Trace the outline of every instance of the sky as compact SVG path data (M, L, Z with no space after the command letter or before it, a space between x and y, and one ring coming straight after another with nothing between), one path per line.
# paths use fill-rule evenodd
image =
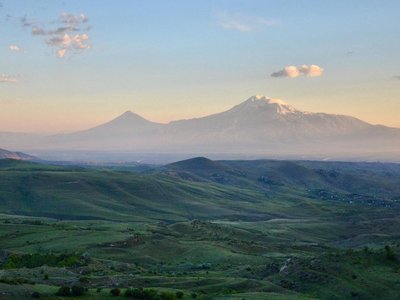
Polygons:
M0 131L21 132L68 132L88 128L110 120L128 110L133 111L150 120L165 123L173 120L197 117L224 111L254 95L259 94L281 99L300 110L351 115L372 123L400 128L400 23L398 19L400 1L339 0L335 1L291 0L275 1L259 0L170 1L102 0L0 0Z

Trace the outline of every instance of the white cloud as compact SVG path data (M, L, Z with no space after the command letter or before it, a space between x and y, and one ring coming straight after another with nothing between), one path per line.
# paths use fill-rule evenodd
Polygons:
M249 32L263 27L267 27L279 25L279 23L277 20L261 18L261 17L252 16L244 14L221 12L216 15L220 26L225 29L232 30L236 30L242 32Z
M9 50L14 51L12 52L17 52L21 51L21 48L16 45L15 45L12 44L8 46Z
M272 72L271 77L280 77L295 78L300 76L313 77L318 77L323 75L324 69L317 65L311 64L313 65L307 66L309 65L303 65L299 67L293 66L287 66L281 70L273 73Z
M35 36L43 36L45 44L51 48L53 48L56 56L62 58L71 53L78 53L91 48L90 38L88 32L92 27L88 24L89 20L85 14L74 15L69 13L64 12L60 14L58 21L50 22L48 26L38 25L37 22L29 20L27 17L21 18L22 25L25 27L31 27L31 33Z
M0 74L0 83L17 83L18 81L15 77L5 74Z

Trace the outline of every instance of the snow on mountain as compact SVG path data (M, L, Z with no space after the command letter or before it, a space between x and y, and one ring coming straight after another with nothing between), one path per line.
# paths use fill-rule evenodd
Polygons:
M161 124L149 121L134 113L129 111L106 123L93 128L78 132L67 134L60 134L43 138L27 143L22 139L18 148L23 150L36 149L72 151L72 150L109 151L126 151L140 153L239 153L261 155L270 154L304 155L314 153L323 155L327 153L332 157L337 153L357 154L362 152L375 153L390 152L400 156L400 129L372 125L353 117L333 114L305 112L297 109L281 100L257 95L250 98L226 111L203 117L185 120L174 121L167 124ZM0 145L7 147L7 139L2 139L0 134ZM12 143L15 147L15 138Z

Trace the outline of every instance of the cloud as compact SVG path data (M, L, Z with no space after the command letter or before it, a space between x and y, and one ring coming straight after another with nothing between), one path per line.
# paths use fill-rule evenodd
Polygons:
M318 66L319 65L313 65L313 64L309 66L307 65L303 65L299 67L293 66L287 66L283 69L279 71L273 73L272 72L271 77L281 78L279 77L295 78L300 76L313 77L318 77L323 75L324 69Z
M32 32L31 30L32 35L42 35L42 36L46 35L46 31L40 28L36 27L32 27Z
M63 37L57 36L51 37L45 41L50 46L57 48L58 48L57 52L57 56L61 58L64 57L67 52L67 51L74 50L80 50L89 49L90 45L86 43L89 39L89 36L86 34L82 34L70 35L66 33L62 36Z
M9 50L13 51L14 52L20 52L21 50L21 48L16 45L11 44L11 45L8 46Z
M400 75L396 75L398 76L393 76L394 79L400 80Z
M229 30L236 30L242 32L248 32L265 27L267 27L279 25L279 22L277 20L261 18L261 17L252 16L244 14L221 12L216 15L218 20L219 25L223 28Z
M46 45L52 49L57 57L62 58L69 54L73 54L80 53L84 50L91 48L91 44L90 37L88 33L91 29L91 27L88 23L90 19L84 14L80 14L76 15L64 12L62 12L57 21L49 22L50 26L45 26L37 24L37 22L30 20L26 17L21 18L21 22L24 27L30 27L32 36L42 36Z
M8 75L4 74L0 74L0 83L17 83L18 81L15 77Z

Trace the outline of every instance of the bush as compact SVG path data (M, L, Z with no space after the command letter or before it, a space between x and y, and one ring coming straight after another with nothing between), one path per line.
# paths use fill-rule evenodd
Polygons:
M73 286L72 286L71 290L71 294L74 296L80 296L85 294L85 288L83 286L75 285Z
M177 291L176 294L176 298L181 299L183 298L184 294L182 291Z
M396 256L395 253L392 248L388 245L387 244L384 248L386 253L386 258L389 260L395 261L396 260Z
M125 296L127 297L131 297L136 299L147 300L159 300L160 298L157 291L153 289L146 289L140 288L132 289L130 288L125 291Z
M194 300L195 299L197 298L197 294L196 293L192 293L191 296Z
M176 299L175 294L168 292L162 292L160 295L160 300L174 300Z
M43 276L44 280L48 280L49 279L49 275L48 274L44 274L44 278Z
M60 287L56 294L56 295L61 296L69 296L71 295L71 291L70 287L66 286L61 286L63 287Z
M125 290L124 296L127 297L132 297L134 296L133 291L133 289L129 288Z
M31 298L38 299L40 298L41 294L38 292L34 292L31 294Z
M83 276L79 278L80 283L88 283L89 282L89 278L85 276Z
M13 253L8 256L4 262L0 263L0 268L4 269L25 268L34 268L39 267L44 265L56 267L69 267L86 265L87 263L81 259L79 254L63 254L59 255L51 254L37 254L39 253L31 254L17 254Z
M110 293L114 296L119 296L121 292L119 288L114 288L110 290Z

